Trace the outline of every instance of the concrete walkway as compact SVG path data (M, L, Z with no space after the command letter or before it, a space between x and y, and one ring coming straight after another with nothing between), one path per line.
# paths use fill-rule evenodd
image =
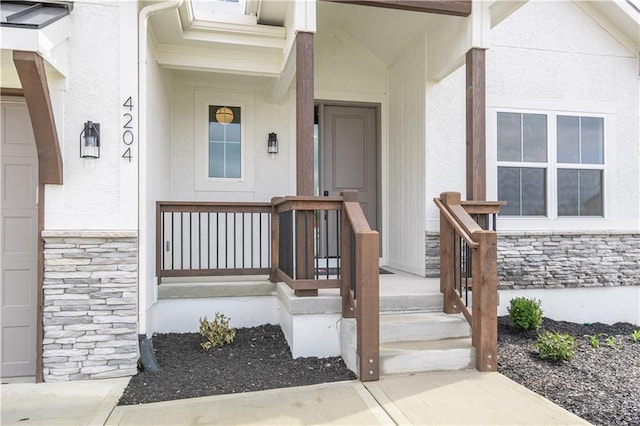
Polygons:
M114 406L126 385L127 379L47 384L28 384L2 385L1 424L130 425L296 425L319 424L360 425L434 425L438 424L495 425L575 425L588 423L498 373L481 373L472 370L424 373L405 376L387 376L377 382L363 383L352 381L238 394L196 398L133 406Z

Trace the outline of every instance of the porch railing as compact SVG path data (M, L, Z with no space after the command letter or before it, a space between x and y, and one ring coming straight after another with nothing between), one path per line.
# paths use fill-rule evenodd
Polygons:
M370 381L379 379L379 232L371 230L354 191L344 191L340 197L311 197L297 196L274 198L271 203L163 202L157 202L156 223L156 273L160 284L163 277L268 274L272 282L284 282L299 296L315 296L319 289L335 288L341 290L343 318L356 318L357 330L357 348L360 381Z
M164 277L188 276L209 276L269 274L271 269L271 213L272 207L270 203L183 202L158 202L156 210L156 273L159 284Z
M495 218L503 202L461 202L459 193L447 192L434 199L440 211L440 289L444 296L444 313L462 313L472 327L472 343L476 350L476 369L480 371L497 371L497 235L495 229ZM476 221L470 214L476 215Z

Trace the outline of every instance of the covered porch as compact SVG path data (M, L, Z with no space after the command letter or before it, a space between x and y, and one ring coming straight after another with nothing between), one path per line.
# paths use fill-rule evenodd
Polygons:
M318 296L325 291L341 292L341 317L357 317L359 364L376 367L358 372L362 380L374 380L379 375L378 266L383 265L420 276L425 276L425 217L439 214L429 195L459 188L458 177L428 185L428 147L441 144L430 134L428 81L436 84L466 63L466 83L456 90L467 103L467 144L454 140L465 164L467 199L484 201L484 38L490 25L508 12L509 8L464 2L426 2L418 8L396 2L358 2L366 5L319 2L292 2L279 11L267 5L255 15L256 23L205 22L189 12L189 2L151 16L147 69L149 122L145 128L147 142L141 142L141 187L141 209L147 219L141 227L141 268L144 278L140 325L150 333L161 320L159 297L175 275L199 276L268 274L270 281L283 283L295 296ZM320 106L374 106L374 169L376 226L370 226L371 216L355 197L324 185L323 175L343 171L323 168L327 158L321 152L326 131ZM211 179L206 143L209 119L203 111L212 107L237 106L244 147L240 155L241 174L231 179ZM457 210L450 220L461 238L467 237L474 251L479 244L471 234L481 229L467 220L468 212ZM267 134L276 133L279 143L276 155L270 155ZM203 241L206 231L206 249L192 241ZM358 189L358 185L348 184L340 189Z

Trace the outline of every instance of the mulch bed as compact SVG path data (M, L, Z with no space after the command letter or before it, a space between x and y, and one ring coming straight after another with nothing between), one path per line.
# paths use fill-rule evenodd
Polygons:
M570 334L576 338L578 344L573 360L562 362L544 361L539 359L533 345L536 341L538 332L517 330L510 325L508 316L498 318L499 372L590 422L597 425L640 425L640 342L634 342L629 335L640 327L625 323L609 325L599 323L589 324L580 324L544 318L541 330ZM595 349L587 336L596 336L600 334L599 346ZM613 347L609 346L606 340L611 335L615 341Z
M199 333L171 333L154 335L153 342L157 360L161 367L160 372L152 373L143 371L132 378L118 405L130 405L213 395L237 393L348 380L354 379L355 375L347 369L341 357L323 358L314 357L293 359L281 329L276 325L265 325L257 327L238 329L233 343L212 348L208 351L203 350L199 344L205 340Z
M518 331L509 324L509 317L498 318L499 372L590 422L599 425L640 425L640 342L633 342L628 335L640 327L625 323L612 324L578 324L544 318L542 329L574 335L578 342L574 359L566 362L541 361L533 347L538 333ZM158 334L153 337L153 343L161 369L158 373L141 372L132 378L119 403L127 405L222 394L236 393L355 379L355 375L346 368L342 358L299 358L294 360L279 326L266 325L255 328L238 329L234 343L205 351L199 346L203 339L198 333ZM603 333L599 348L593 348L586 336L594 336ZM605 336L614 336L615 348L607 345Z

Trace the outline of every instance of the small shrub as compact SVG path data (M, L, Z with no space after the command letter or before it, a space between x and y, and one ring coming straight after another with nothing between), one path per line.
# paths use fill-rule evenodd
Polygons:
M524 330L538 330L542 324L542 318L543 312L540 306L541 302L539 300L531 299L524 297L519 297L517 298L511 299L508 310L511 322L516 328Z
M607 336L605 340L608 346L614 349L619 349L620 347L616 342L614 336Z
M546 331L538 335L537 341L533 346L538 350L540 359L550 359L558 361L563 361L572 359L574 355L574 351L577 345L574 337L568 334L563 334Z
M636 342L640 342L640 329L638 329L630 334L630 337L632 341Z
M603 333L600 333L596 335L585 335L585 336L589 341L592 347L594 348L598 348L599 346L599 339L602 334Z
M214 321L209 322L206 316L204 318L200 318L200 326L199 330L201 335L207 339L207 341L201 343L201 347L206 350L208 350L212 347L219 346L233 342L237 329L229 327L229 318L216 311Z

